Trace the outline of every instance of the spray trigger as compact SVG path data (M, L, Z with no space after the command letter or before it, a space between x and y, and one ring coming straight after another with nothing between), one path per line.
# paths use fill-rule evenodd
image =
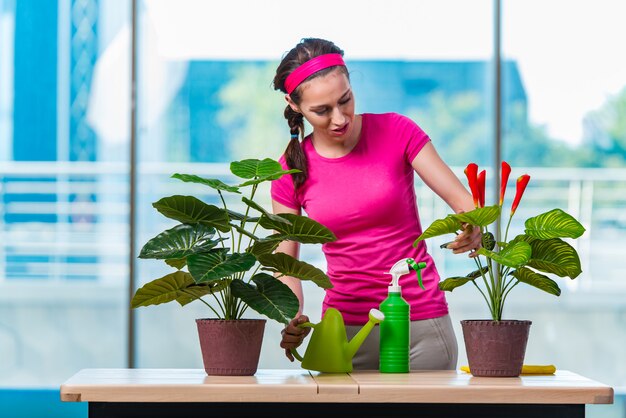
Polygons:
M410 258L406 260L411 269L415 270L416 272L419 286L424 290L425 290L425 288L423 284L421 274L421 270L426 267L426 263L425 262L421 262L417 263L412 259Z
M426 267L426 262L417 262L411 258L407 258L398 261L393 266L388 274L392 274L392 279L391 286L398 291L400 287L398 281L400 276L407 274L412 270L416 271L419 287L425 290L422 280L421 274L421 270Z

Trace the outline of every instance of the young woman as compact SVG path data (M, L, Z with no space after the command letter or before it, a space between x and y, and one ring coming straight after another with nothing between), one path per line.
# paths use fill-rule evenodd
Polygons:
M415 122L399 114L355 114L355 95L351 88L348 71L342 58L344 52L330 41L311 38L303 40L284 56L276 71L273 88L284 92L287 105L284 114L291 132L291 140L280 160L284 168L298 168L301 172L272 182L272 200L274 213L300 213L303 208L308 216L332 230L338 240L323 245L329 275L334 287L326 291L322 308L335 307L343 314L349 339L367 322L369 309L378 307L387 295L390 275L386 274L397 260L408 257L428 263L422 273L425 290L420 289L414 274L401 277L402 293L411 308L411 369L455 369L457 360L457 345L443 291L438 290L439 274L423 240L416 249L411 244L422 233L414 189L414 172L457 213L474 209L472 197L437 153L429 138ZM282 279L300 299L300 312L282 332L281 346L292 361L290 349L298 346L310 329L296 327L309 319L303 314L304 296L299 280L287 277ZM378 369L378 326L353 358L354 369ZM480 230L469 226L448 247L456 253L472 251L480 246ZM298 243L283 242L277 250L298 257ZM304 137L304 119L313 127L313 132Z

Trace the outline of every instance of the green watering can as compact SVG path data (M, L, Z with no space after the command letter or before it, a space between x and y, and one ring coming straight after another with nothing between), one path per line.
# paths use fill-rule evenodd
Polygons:
M298 325L302 327L308 326L314 329L303 359L295 349L290 351L301 363L302 368L317 371L331 373L352 372L352 359L357 351L376 324L384 320L384 314L376 309L371 309L369 313L369 320L355 336L348 342L343 318L340 312L334 308L327 308L321 322L317 324L308 322Z

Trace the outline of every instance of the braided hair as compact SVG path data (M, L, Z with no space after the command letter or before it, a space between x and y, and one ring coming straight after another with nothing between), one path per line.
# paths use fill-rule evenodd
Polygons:
M343 51L332 42L317 38L304 38L295 47L285 54L277 69L273 82L274 89L279 90L286 94L285 81L294 70L307 61L320 55L336 53L343 55ZM304 118L302 114L293 110L288 104L284 111L284 116L287 121L290 130L291 138L285 152L285 157L288 168L301 170L292 174L294 185L297 191L304 183L308 174L306 157L299 141L304 138ZM300 86L290 93L291 100L299 106L301 100ZM327 74L338 67L329 67L311 75L305 81ZM342 66L341 70L348 76L346 68Z

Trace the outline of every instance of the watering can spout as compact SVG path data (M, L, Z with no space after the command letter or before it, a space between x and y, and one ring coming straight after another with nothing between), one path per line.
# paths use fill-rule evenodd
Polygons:
M380 311L376 309L371 309L369 313L369 320L359 331L352 339L348 344L347 350L346 354L348 359L352 359L366 338L370 333L374 326L384 320L384 314Z

